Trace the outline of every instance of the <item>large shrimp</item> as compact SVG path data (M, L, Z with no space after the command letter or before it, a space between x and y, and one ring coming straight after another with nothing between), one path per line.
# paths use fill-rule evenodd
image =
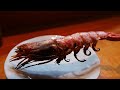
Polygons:
M78 61L83 62L87 60L79 60L77 56L77 54L80 50L82 47L83 49L84 54L88 56L91 55L91 52L87 49L91 46L94 51L98 51L101 49L97 48L96 49L96 45L98 41L99 40L103 40L116 41L120 41L120 34L110 33L112 32L96 31L92 31L88 32L85 32L77 33L60 38L56 38L47 40L40 42L36 42L23 44L17 47L16 51L15 51L17 54L11 57L14 57L9 61L15 61L24 58L24 59L20 61L16 67L16 69L19 69L27 64L34 62L40 61L42 62L32 65L24 67L27 68L33 66L47 63L53 61L55 58L58 65L63 59L67 62L69 62L69 60L66 60L66 55L70 54L73 50L74 54L74 56ZM88 51L89 53L86 52Z

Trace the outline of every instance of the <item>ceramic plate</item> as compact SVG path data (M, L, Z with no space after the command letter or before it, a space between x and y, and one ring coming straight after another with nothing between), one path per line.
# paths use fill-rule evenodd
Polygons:
M52 79L84 79L97 79L100 73L100 69L99 64L100 66L100 61L96 53L90 47L89 50L90 50L92 54L89 56L84 55L83 50L82 48L79 53L76 55L80 58L78 59L84 59L88 60L84 62L80 62L76 60L73 54L73 51L71 54L67 55L66 59L70 59L70 62L67 62L63 60L61 61L60 65L56 64L54 59L53 61L46 64L38 65L32 67L26 68L22 70L18 70L14 69L20 60L11 62L8 61L12 58L10 57L16 54L15 51L16 47L22 44L32 42L40 41L45 40L56 37L57 38L59 38L63 36L53 35L47 35L45 36L41 36L37 37L27 40L24 41L14 47L9 53L6 59L4 66L5 73L7 78L10 79L45 79L43 78ZM34 64L36 63L31 63Z

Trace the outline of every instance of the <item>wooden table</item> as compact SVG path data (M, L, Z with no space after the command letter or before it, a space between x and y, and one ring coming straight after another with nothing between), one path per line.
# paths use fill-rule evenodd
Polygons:
M44 30L36 30L38 31L22 34L11 36L9 36L3 37L3 44L1 48L0 46L0 79L6 79L4 71L4 63L9 52L14 46L23 41L37 36L43 35L47 35L51 34L51 35L55 34L60 35L68 35L73 33L85 31L97 30L112 31L110 32L120 33L120 17L113 17L105 19L104 19L93 21L82 23L70 25L58 27L48 29ZM120 77L120 42L115 42L109 41L103 40L105 41L99 41L97 45L97 47L101 48L101 49L97 54L101 61L101 71L100 75L98 79L119 79Z

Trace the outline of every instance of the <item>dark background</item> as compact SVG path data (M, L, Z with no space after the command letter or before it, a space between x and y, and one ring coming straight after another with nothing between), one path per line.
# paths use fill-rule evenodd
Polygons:
M7 36L19 34L31 32L37 30L44 30L48 28L51 28L59 26L74 24L78 23L82 23L90 21L95 20L106 18L112 17L115 16L120 16L120 11L0 11L0 29L2 33L2 36Z

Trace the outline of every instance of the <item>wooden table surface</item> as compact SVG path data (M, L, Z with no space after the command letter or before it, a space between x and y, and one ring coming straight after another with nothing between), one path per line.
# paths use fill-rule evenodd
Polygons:
M38 30L34 32L27 33L11 36L9 36L3 37L3 44L1 48L0 46L0 79L6 79L4 71L4 63L9 52L14 46L23 41L37 36L46 35L50 35L48 34L55 35L68 35L73 33L85 31L98 30L109 31L117 33L120 33L120 17L112 17L110 18L104 19L93 21L82 23L70 25L58 27L48 29L44 30ZM103 40L105 41L99 41L97 45L97 47L101 48L102 49L98 52L96 52L99 58L101 63L100 68L101 68L101 72L99 78L97 79L120 79L120 42L115 42L109 41Z

